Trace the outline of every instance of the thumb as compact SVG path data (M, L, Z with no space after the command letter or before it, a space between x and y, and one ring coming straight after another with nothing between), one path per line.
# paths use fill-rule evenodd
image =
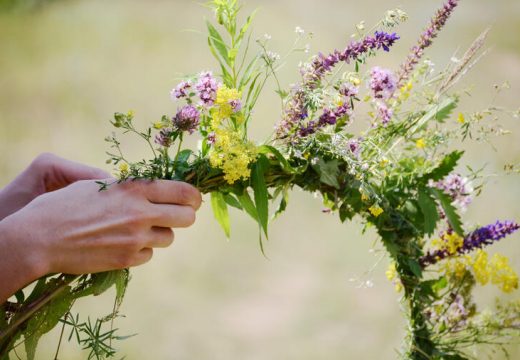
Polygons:
M45 186L47 191L51 191L60 189L80 180L91 180L106 179L111 177L109 173L101 169L68 160L51 154L46 167L44 170L45 175Z

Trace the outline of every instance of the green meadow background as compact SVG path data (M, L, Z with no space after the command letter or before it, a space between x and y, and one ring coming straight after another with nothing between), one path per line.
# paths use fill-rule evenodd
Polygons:
M152 263L132 270L133 277L122 310L126 317L116 321L122 335L138 334L116 345L127 359L223 360L306 359L395 359L405 330L398 297L384 275L388 263L372 230L362 236L360 223L340 224L334 216L322 214L320 201L295 189L287 213L272 225L265 259L259 250L257 226L242 214L232 213L233 235L228 242L213 218L207 197L194 227L178 231L173 247L156 252ZM181 74L217 68L206 46L203 18L212 14L198 2L166 0L76 0L46 1L35 7L36 1L17 1L23 5L11 8L16 1L0 0L0 54L0 187L8 183L40 153L46 150L64 157L107 169L104 137L112 131L109 122L114 111L135 110L138 124L145 125L177 110L168 94ZM284 53L292 43L296 25L314 33L311 52L344 48L356 23L364 19L368 27L379 20L387 9L401 6L411 17L399 30L402 38L391 53L381 55L376 63L396 69L440 1L412 0L320 0L244 0L244 14L259 9L254 28L255 37L272 34L272 50ZM490 25L489 52L459 86L473 90L463 101L462 109L484 109L494 96L493 85L508 81L512 86L495 101L499 105L518 110L520 103L520 2L513 0L465 0L428 54L440 70L455 53L460 55L478 34ZM488 224L498 219L520 219L520 190L518 177L492 176L482 196L476 200L466 217L471 224ZM468 144L464 162L476 168L485 166L488 173L500 173L505 163L520 163L520 119L504 116L502 124L514 133L495 140L492 145ZM281 111L271 86L260 101L250 133L260 142L269 136ZM112 293L78 302L74 309L84 317L108 314L112 308ZM514 267L520 273L520 238L517 234L492 248L510 256ZM279 76L284 87L299 80L296 66L302 54L291 57ZM38 359L53 359L59 333L55 331L42 339ZM60 359L83 359L87 357L75 344L63 343ZM149 155L145 147L128 139L126 151L136 160ZM477 293L483 306L492 305L496 290L489 285ZM503 359L503 353L485 353L477 349L477 358ZM519 347L510 347L512 359L520 358Z

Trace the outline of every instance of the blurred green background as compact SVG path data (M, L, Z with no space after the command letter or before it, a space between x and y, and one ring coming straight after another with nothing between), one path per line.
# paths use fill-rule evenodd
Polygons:
M152 262L135 270L122 311L128 317L117 320L121 334L139 334L116 345L127 359L394 359L403 337L405 324L401 316L398 296L383 275L387 265L373 232L361 236L359 223L341 225L336 217L322 214L319 200L295 190L287 213L272 225L266 260L259 251L256 225L241 214L233 213L233 236L228 242L212 217L209 205L202 207L195 227L177 232L175 245L157 252ZM104 137L112 131L108 122L113 112L133 109L142 126L176 110L168 94L181 74L216 68L205 44L203 18L212 15L197 2L164 0L66 0L45 2L45 6L24 6L0 13L0 187L6 184L41 152L46 151L106 169ZM244 0L244 12L260 8L254 28L256 38L271 33L273 50L283 53L293 41L295 25L315 33L312 52L345 47L355 24L364 19L368 25L377 22L388 8L400 6L410 14L410 20L398 30L403 38L392 52L379 57L377 63L396 68L440 1L412 0L387 1L377 0L354 1L336 0L304 1ZM441 69L458 50L459 55L486 26L493 25L488 45L492 49L460 86L473 89L472 96L464 99L463 108L485 108L494 94L492 85L509 81L512 89L502 94L497 103L517 110L520 105L520 2L513 0L468 0L463 2L428 55ZM476 200L466 218L472 223L488 224L498 218L520 219L520 190L518 177L490 177L484 194ZM499 172L506 162L520 163L520 119L504 117L503 125L515 132L494 142L496 153L489 145L469 145L465 163ZM280 114L275 94L268 90L258 106L252 133L259 141L268 136ZM111 295L80 301L74 309L84 316L110 313L113 304ZM517 234L492 249L510 255L515 269L520 272L520 238ZM56 330L42 340L38 359L51 359L59 337ZM280 76L285 87L299 79L296 65L301 57L293 56ZM85 359L76 345L64 343L61 359ZM496 290L488 285L478 293L482 304L492 304ZM147 156L146 147L129 146L127 150L136 159ZM0 8L6 9L16 1L0 0ZM520 350L511 346L512 358L520 358ZM492 359L501 359L503 354L491 354Z

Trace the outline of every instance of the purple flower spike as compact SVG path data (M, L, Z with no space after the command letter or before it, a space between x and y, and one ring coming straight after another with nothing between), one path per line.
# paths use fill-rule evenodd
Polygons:
M321 81L338 63L343 62L348 64L352 61L357 60L375 50L382 49L388 52L390 48L400 37L395 33L389 34L389 33L377 31L373 36L368 36L361 41L353 41L342 51L335 50L328 55L320 54L314 57L311 63L304 66L301 70L303 81L301 85L293 89L291 96L284 111L284 115L282 120L277 126L277 139L285 139L292 142L298 139L298 137L304 137L315 132L320 127L325 123L335 123L331 113L325 113L318 121L314 120L310 120L306 125L303 121L308 117L307 101L306 94L310 91L316 89ZM357 93L357 88L344 88L342 94L347 97L347 104ZM341 111L347 112L348 110L345 106Z
M480 249L484 247L492 244L519 230L520 229L520 225L512 221L497 221L497 222L477 229L465 237L461 248L456 251L460 254L468 253L476 249ZM422 267L432 265L450 256L449 252L445 249L430 251L420 259Z
M168 128L164 129L160 129L162 130L156 135L155 139L155 143L164 147L170 147L172 143L171 135L173 131L172 129Z
M200 113L193 105L188 105L183 107L178 111L176 115L172 120L174 128L178 131L185 131L190 133L190 134L194 132L197 128L199 124L200 117Z
M458 4L459 0L448 0L441 9L440 8L431 20L430 24L421 36L417 44L411 50L405 62L401 67L401 70L398 77L398 89L405 85L407 80L424 53L425 49L431 45L434 38L436 38L448 19L451 15Z

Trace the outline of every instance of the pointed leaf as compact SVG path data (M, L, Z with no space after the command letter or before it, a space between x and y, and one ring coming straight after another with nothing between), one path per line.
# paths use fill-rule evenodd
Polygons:
M464 232L462 227L462 223L459 215L455 207L453 206L451 198L443 192L438 189L431 188L430 190L433 195L438 199L445 213L449 223L455 232L460 236L464 237Z
M432 235L436 227L437 221L439 220L439 216L436 204L434 199L428 193L421 189L418 194L418 203L424 218L424 233L428 235Z
M214 215L216 219L224 231L228 240L230 237L230 222L227 204L226 203L223 194L218 192L211 192L211 202Z
M254 164L252 169L251 184L254 191L255 206L256 206L259 224L265 233L266 237L268 237L268 200L269 196L265 180L264 175L269 166L269 162L264 155L260 155L256 163Z

